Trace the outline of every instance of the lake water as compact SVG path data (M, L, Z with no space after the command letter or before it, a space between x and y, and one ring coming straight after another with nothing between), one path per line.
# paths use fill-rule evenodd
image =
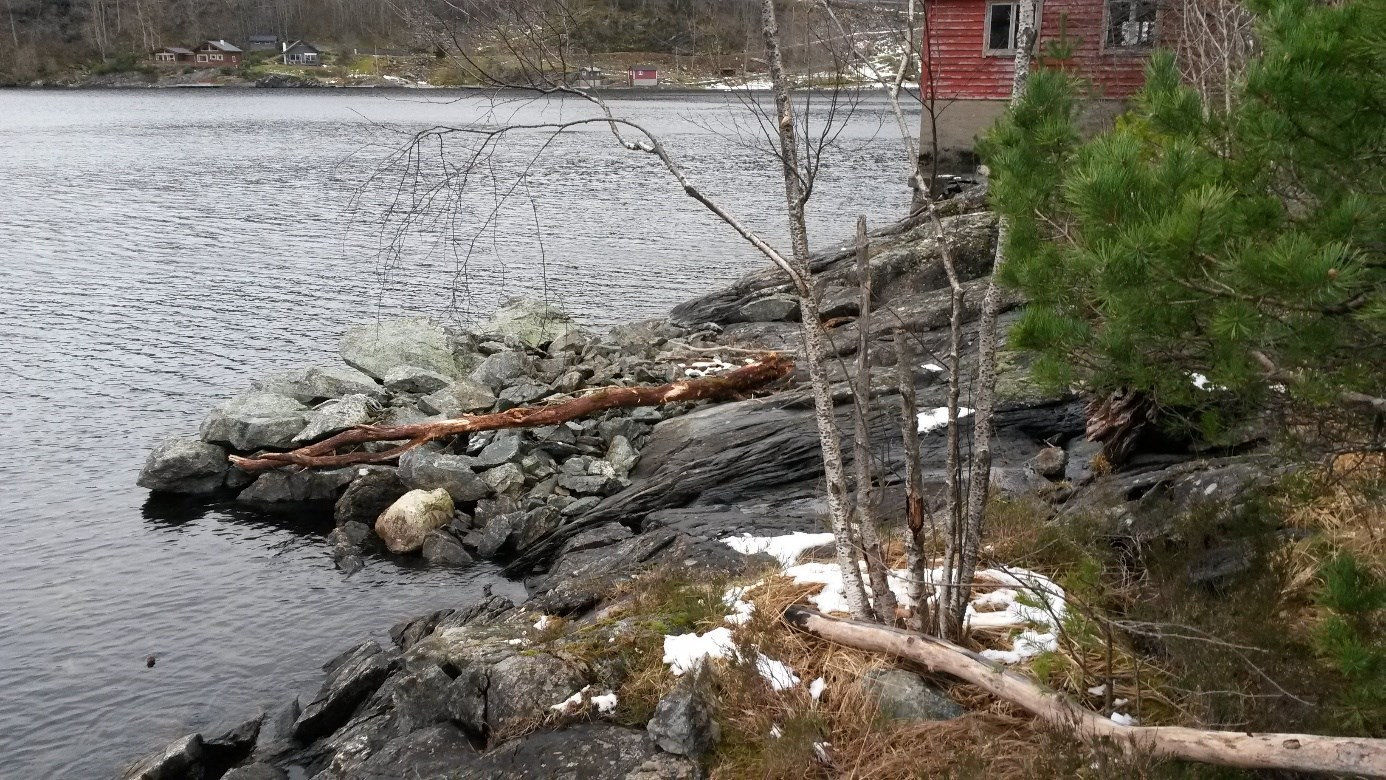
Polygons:
M225 505L153 500L133 482L149 448L168 435L195 431L206 408L265 373L333 360L337 335L350 324L409 313L467 322L509 295L547 296L592 327L665 314L670 306L763 263L736 235L690 201L650 155L623 150L603 125L583 125L560 135L524 131L477 157L464 137L445 136L446 171L434 142L416 157L397 153L410 134L435 125L562 122L593 114L578 100L500 100L443 92L162 90L158 91L0 91L0 444L0 778L98 778L169 739L315 690L322 660L405 617L469 601L486 582L519 598L523 591L482 565L460 572L379 559L348 579L335 569L322 540L331 521L300 514L267 516ZM619 97L613 109L658 133L699 184L757 229L785 245L778 163L764 148L752 116L734 95ZM812 207L812 240L821 245L848 235L858 212L879 224L898 214L906 199L900 145L882 100L860 103L827 158ZM419 219L401 222L406 205Z

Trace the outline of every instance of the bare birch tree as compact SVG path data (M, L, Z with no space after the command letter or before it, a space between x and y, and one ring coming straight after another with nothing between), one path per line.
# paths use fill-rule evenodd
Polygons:
M879 574L883 608L891 603L879 552L879 540L864 539L855 522L829 370L829 348L812 268L806 210L826 146L833 141L832 131L826 126L813 131L797 116L793 79L786 71L774 1L764 0L759 4L760 31L772 88L773 112L766 112L762 126L779 162L789 227L789 251L780 250L700 188L659 137L640 124L616 115L597 89L578 86L570 75L590 65L590 58L569 34L578 19L562 0L539 0L529 3L463 3L457 0L445 4L450 16L437 18L439 41L475 80L499 89L515 89L541 95L567 95L587 101L597 110L595 117L560 122L523 125L438 127L413 135L404 146L403 159L414 161L421 150L436 147L447 137L465 136L476 141L463 159L449 164L441 187L463 186L501 140L519 133L547 133L552 137L581 125L605 124L624 149L654 156L690 197L728 225L786 275L800 298L803 362L808 373L824 469L827 507L850 614L866 620L873 614L859 566L865 556ZM435 196L433 191L409 195L414 204ZM837 104L833 101L826 110L831 124ZM744 101L754 112L759 103L750 97ZM864 556L863 545L875 548L874 555Z

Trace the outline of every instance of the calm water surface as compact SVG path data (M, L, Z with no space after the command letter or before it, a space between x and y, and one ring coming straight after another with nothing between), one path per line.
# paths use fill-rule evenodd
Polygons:
M522 133L468 169L438 167L437 146L419 158L393 156L409 133L440 124L565 121L592 114L577 101L504 102L444 93L201 91L75 92L0 91L0 439L7 453L0 461L0 778L99 778L167 739L312 692L320 680L319 663L365 635L381 635L395 620L473 599L484 584L521 596L485 565L460 572L379 559L349 579L335 570L322 540L331 522L299 513L268 517L224 505L152 501L133 482L148 449L166 435L195 431L205 409L264 373L332 360L338 333L351 324L410 312L467 322L509 295L547 295L592 327L663 314L670 305L760 265L752 249L686 198L650 156L622 150L599 125L559 135ZM784 235L775 161L756 145L757 131L738 99L711 95L618 99L615 110L656 130L704 188L768 235ZM858 212L882 224L904 200L898 141L889 134L884 103L860 104L817 190L812 230L819 245L847 235ZM454 165L471 158L464 139L449 136L445 150ZM407 225L386 215L420 204L421 218Z

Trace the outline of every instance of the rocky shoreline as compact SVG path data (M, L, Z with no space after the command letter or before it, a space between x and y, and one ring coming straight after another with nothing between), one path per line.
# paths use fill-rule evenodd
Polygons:
M333 501L338 526L330 538L339 567L353 572L374 552L424 556L432 565L464 566L476 559L500 560L531 594L522 605L497 596L418 617L391 628L392 647L366 641L325 664L326 681L311 702L295 701L219 736L188 735L127 769L124 778L532 778L536 777L697 778L714 730L704 707L686 686L675 686L652 713L611 714L625 673L620 647L642 646L650 629L638 620L608 618L639 577L670 568L691 581L721 579L765 567L768 557L738 553L723 541L738 534L768 536L824 530L817 434L803 376L763 397L710 405L683 404L616 410L550 427L477 433L410 451L396 465L248 475L228 466L227 455L297 446L362 423L401 424L558 401L601 387L660 383L727 370L766 350L794 351L798 343L798 304L785 282L767 270L674 308L668 318L591 334L543 303L516 302L470 332L415 318L362 325L342 336L341 363L266 377L209 413L198 436L173 438L152 452L138 482L153 491L201 494L236 492L238 502L261 506ZM1098 482L1090 464L1098 446L1085 441L1082 402L1039 392L1028 379L1024 356L1002 349L993 482L1005 493L1039 495L1056 504L1101 506L1113 523L1139 527L1174 502L1224 495L1249 479L1221 479L1236 463L1188 464L1189 455L1147 456L1116 480ZM875 235L870 266L878 311L870 336L872 366L894 366L891 332L902 328L917 337L921 358L934 363L947 338L949 295L930 226L909 219ZM971 289L985 284L994 248L995 222L977 188L943 204L943 218L960 272ZM825 318L841 318L832 338L840 357L856 352L857 281L852 249L838 246L816 257ZM889 369L873 389L870 423L882 442L898 436L899 398ZM920 433L927 490L942 482L944 437L937 431ZM946 387L927 362L914 371L920 409L942 406ZM899 447L880 452L882 475L901 473ZM898 481L887 476L883 512L903 504ZM849 399L847 360L833 368L843 402Z

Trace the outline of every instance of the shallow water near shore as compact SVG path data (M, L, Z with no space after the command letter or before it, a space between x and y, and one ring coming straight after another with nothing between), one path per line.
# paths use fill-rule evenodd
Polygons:
M403 135L439 123L566 120L591 114L575 101L489 101L475 95L296 91L0 91L0 438L8 453L0 463L0 778L108 778L124 763L174 737L315 691L323 660L401 619L471 600L488 584L519 599L523 591L484 565L458 571L382 557L348 579L335 569L323 541L332 519L319 513L260 514L229 504L152 499L133 482L149 448L168 435L195 431L207 408L269 372L334 360L337 336L350 324L409 313L465 322L509 295L547 296L593 328L665 314L670 306L762 265L756 254L731 231L695 207L649 156L622 150L600 126L587 126L546 142L530 136L491 162L501 181L528 170L524 185L502 199L490 183L456 200L459 230L435 221L382 257L379 215L399 191L398 170L378 168ZM659 132L701 185L770 237L783 236L777 160L753 146L755 132L736 96L620 97L614 108ZM879 226L906 201L899 142L892 136L885 102L868 96L848 125L816 195L812 232L819 247L848 235L858 212Z

